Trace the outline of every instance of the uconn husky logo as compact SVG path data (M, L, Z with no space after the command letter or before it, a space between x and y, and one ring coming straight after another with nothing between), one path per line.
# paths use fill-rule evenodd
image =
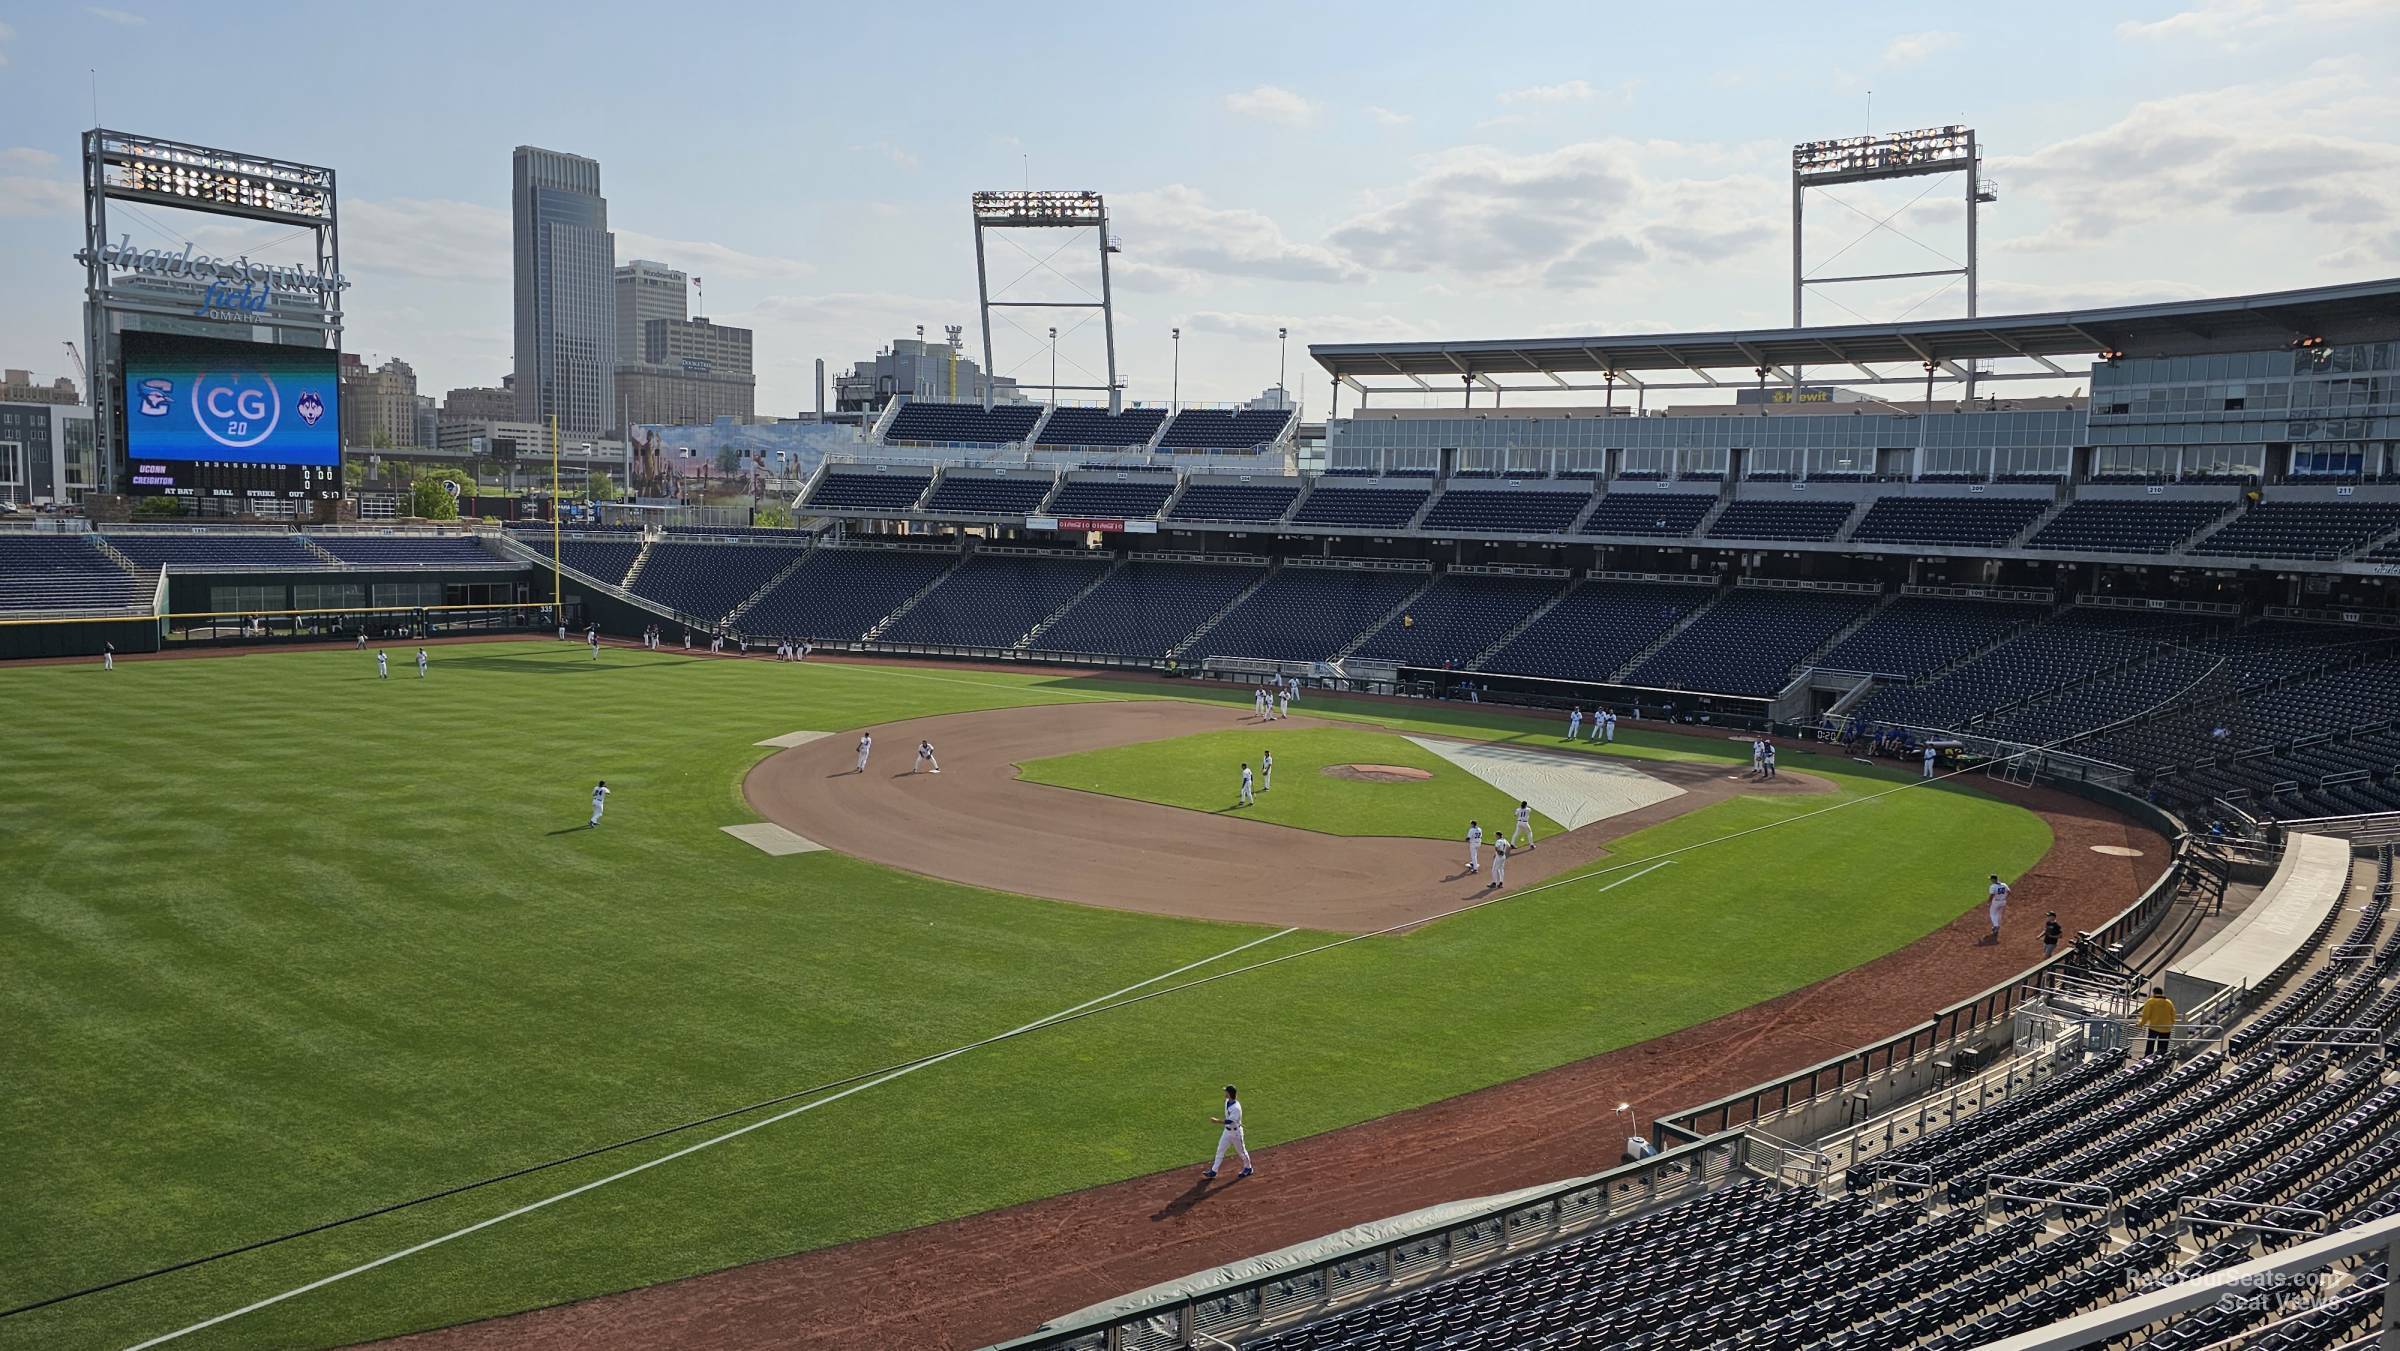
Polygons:
M194 418L201 430L212 440L231 449L247 449L269 439L279 423L282 411L280 396L272 379L261 371L237 369L199 374L193 381L191 399Z

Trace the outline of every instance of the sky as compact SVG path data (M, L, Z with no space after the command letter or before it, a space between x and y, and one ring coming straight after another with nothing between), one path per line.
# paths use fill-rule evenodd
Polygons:
M1290 384L1316 417L1331 393L1307 343L1648 332L1780 325L1791 319L1790 148L1793 142L1957 123L1977 128L2000 199L1981 213L1981 313L2234 294L2400 274L2400 0L2168 0L2147 4L1712 6L1317 4L1116 5L508 4L116 3L0 6L0 363L72 375L62 340L81 340L79 134L95 117L109 127L328 165L338 170L348 351L409 361L424 393L497 382L511 365L509 151L522 142L597 157L620 261L651 257L703 277L709 317L755 329L761 414L813 408L815 360L841 371L896 338L962 324L979 358L970 192L1022 186L1100 190L1110 204L1119 371L1131 400L1233 401L1277 383L1284 327ZM1809 194L1806 268L1815 276L1940 268L1962 255L1961 182L1954 176ZM993 237L988 268L1008 299L1059 299L1097 288L1095 239ZM1963 288L1940 278L1810 290L1810 324L1964 314ZM1051 379L1044 313L995 327L996 368L1037 387ZM268 242L256 232L158 214L124 222L140 247L198 239L204 252ZM1101 383L1101 324L1060 309L1059 383Z

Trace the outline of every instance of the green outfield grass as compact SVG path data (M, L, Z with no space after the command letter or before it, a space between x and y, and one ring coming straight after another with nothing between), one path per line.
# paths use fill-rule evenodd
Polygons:
M373 680L371 657L347 651L0 670L0 705L11 712L0 829L0 1025L8 1028L8 1108L0 1128L0 1306L14 1305L989 1036L1267 935L1271 930L1123 914L948 885L825 853L770 859L717 829L753 819L739 792L763 737L982 708L1159 693L1073 678L745 662L533 642L435 649L432 679ZM1614 890L1565 885L1400 937L1356 944L979 1051L190 1338L180 1348L332 1345L596 1294L980 1211L1203 1158L1218 1085L1241 1082L1255 1147L1335 1128L1637 1042L1777 995L1902 945L1980 903L1983 873L2019 874L2049 843L2037 817L1970 792L1940 786L1697 852ZM121 1347L479 1221L682 1145L682 1136L0 1323L0 1347ZM1890 787L1897 772L1794 756L1840 794L1724 802L1615 844L1631 860ZM1556 725L1478 710L1309 698L1306 713L1555 742ZM581 831L593 779L615 788L603 829ZM1633 735L1614 753L1641 756L1684 747ZM1294 933L1237 960L1295 950L1322 937Z
M1516 802L1482 780L1393 733L1348 728L1212 732L1030 761L1020 766L1021 777L1036 782L1210 812L1220 812L1335 835L1459 839L1471 819L1496 832L1513 819ZM1322 772L1327 765L1386 764L1425 770L1432 778L1411 782L1375 782L1335 777ZM1238 805L1239 767L1246 762L1257 776L1266 750L1275 756L1274 788L1255 792L1252 807ZM1558 826L1536 812L1536 831L1547 836Z

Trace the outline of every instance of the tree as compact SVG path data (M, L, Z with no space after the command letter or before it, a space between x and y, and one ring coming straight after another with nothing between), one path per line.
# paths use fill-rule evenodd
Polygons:
M606 471L596 471L591 475L587 490L588 497L594 502L610 502L622 500L624 493Z
M432 475L417 478L411 485L409 497L409 515L427 520L452 520L458 517L457 504L445 485L445 479Z
M138 500L131 511L135 518L180 518L187 514L187 504L183 498L174 496L148 496Z
M795 524L789 507L781 503L765 503L755 507L752 524L764 528L790 528Z

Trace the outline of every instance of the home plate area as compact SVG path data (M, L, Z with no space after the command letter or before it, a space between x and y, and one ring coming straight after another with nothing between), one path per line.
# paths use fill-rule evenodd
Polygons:
M1516 800L1529 803L1535 811L1571 830L1682 796L1686 791L1618 761L1598 756L1560 754L1504 745L1471 744L1409 735L1407 740L1480 778Z

